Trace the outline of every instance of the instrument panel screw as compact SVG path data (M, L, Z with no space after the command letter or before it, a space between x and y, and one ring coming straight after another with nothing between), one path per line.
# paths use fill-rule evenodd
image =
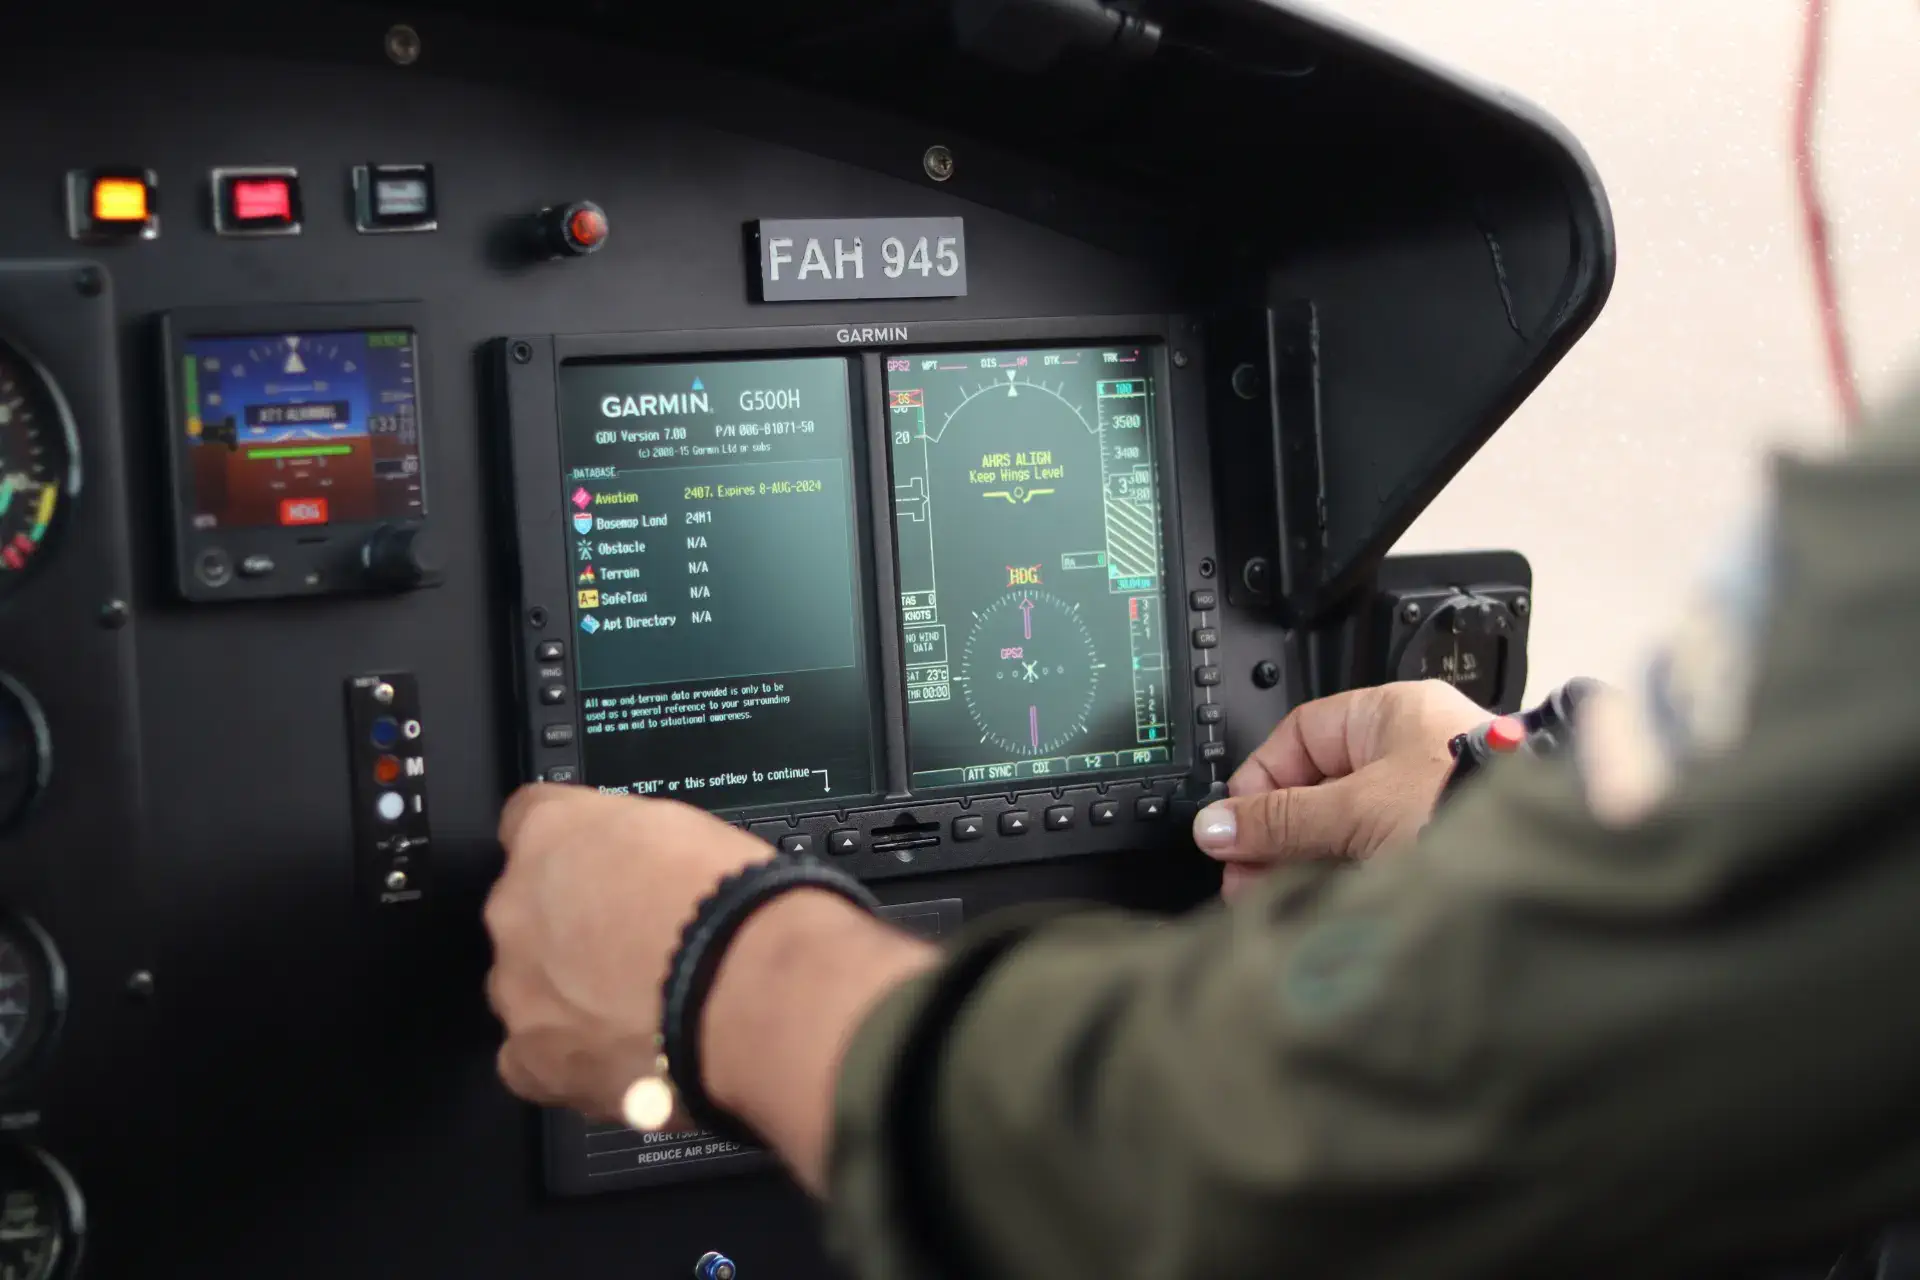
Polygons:
M1423 610L1419 603L1414 601L1407 601L1401 609L1401 617L1404 622L1410 624L1418 623L1423 616Z
M405 24L396 24L387 31L384 40L386 55L395 65L408 66L417 61L421 52L421 38L415 29Z
M1511 611L1520 618L1527 618L1530 612L1530 598L1525 595L1519 595L1514 598L1511 604Z
M99 617L102 626L110 630L122 628L130 619L130 609L125 601L118 599L110 599L102 605Z
M83 267L75 275L74 283L77 290L83 297L95 297L100 295L103 289L103 277L98 269L91 267Z
M511 358L517 363L525 364L530 362L533 354L531 345L522 339L513 343L510 348Z
M948 148L942 145L934 145L927 149L923 157L923 167L928 177L937 182L946 182L953 176L955 168L954 156Z
M143 969L132 973L127 980L126 989L129 995L138 1000L148 1000L153 996L155 989L155 979L151 971Z
M1280 673L1277 664L1271 660L1262 660L1253 668L1252 679L1256 686L1262 689L1271 689L1279 683Z
M1189 358L1185 352L1177 349L1173 354L1172 359L1173 364L1178 368L1186 368L1189 362Z

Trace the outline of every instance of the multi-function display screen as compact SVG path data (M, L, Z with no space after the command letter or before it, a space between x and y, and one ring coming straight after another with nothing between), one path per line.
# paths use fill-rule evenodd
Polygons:
M414 331L406 329L189 337L179 358L192 503L191 522L194 529L321 526L416 518L425 514Z
M887 388L907 684L912 784L919 788L1085 773L1169 763L1174 745L1164 624L1163 542L1149 351L1135 344L1064 349L901 354L887 357Z
M560 374L565 532L583 738L583 781L606 790L681 799L707 808L730 808L869 793L873 781L872 708L868 687L855 513L848 361L843 358L567 365Z

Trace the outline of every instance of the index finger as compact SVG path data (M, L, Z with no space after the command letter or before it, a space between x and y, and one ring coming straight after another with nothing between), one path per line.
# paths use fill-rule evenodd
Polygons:
M1366 701L1376 695L1373 689L1357 689L1310 701L1293 709L1228 780L1228 793L1237 797L1285 788L1308 786L1352 773L1355 768L1352 733L1365 716Z

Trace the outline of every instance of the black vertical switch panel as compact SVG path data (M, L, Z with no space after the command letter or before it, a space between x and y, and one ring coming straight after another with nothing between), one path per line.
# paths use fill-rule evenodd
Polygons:
M421 710L417 682L410 672L355 676L347 682L348 757L351 774L358 893L365 902L387 906L422 901L430 885L430 825L426 797L426 723Z

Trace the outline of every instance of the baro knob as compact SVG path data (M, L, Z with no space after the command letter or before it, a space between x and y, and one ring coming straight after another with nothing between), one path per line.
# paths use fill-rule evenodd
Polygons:
M361 569L368 585L380 590L399 591L409 590L437 583L439 576L438 567L430 562L424 527L416 524L388 525L379 526L369 535L361 550Z

